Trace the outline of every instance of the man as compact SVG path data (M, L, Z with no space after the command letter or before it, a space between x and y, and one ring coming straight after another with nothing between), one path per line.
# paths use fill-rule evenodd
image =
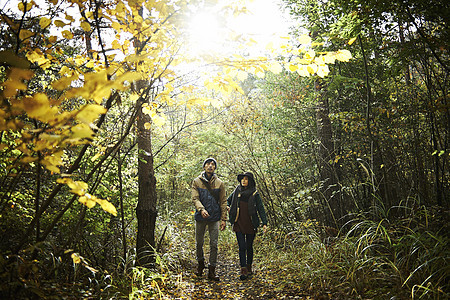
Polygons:
M205 266L205 261L203 249L204 239L206 228L208 228L210 243L210 251L208 271L208 278L212 280L218 281L219 279L215 272L217 262L219 229L224 230L226 226L227 216L227 204L225 194L225 187L223 182L214 173L217 167L217 163L215 159L211 158L207 158L203 163L203 171L198 177L193 180L191 191L192 197L196 210L195 214L196 254L198 265L196 275L201 277Z

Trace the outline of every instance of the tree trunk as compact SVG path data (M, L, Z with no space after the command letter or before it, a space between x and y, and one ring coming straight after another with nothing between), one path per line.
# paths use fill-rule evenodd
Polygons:
M141 266L150 267L154 261L155 234L156 218L157 214L156 207L157 200L156 185L156 179L154 175L153 155L151 145L151 130L144 127L145 122L151 123L151 117L142 113L142 109L140 109L137 122L138 132L138 186L139 190L138 195L138 204L136 210L138 228L136 245L137 257L137 264Z
M324 201L322 204L325 212L326 220L327 225L339 227L338 220L342 215L342 210L338 192L337 178L333 163L335 155L331 122L329 115L329 105L327 97L322 92L318 99L318 104L316 112L317 131L317 135L320 142L318 146L319 166L318 164L321 184L321 191ZM320 92L322 88L320 80L316 82L316 90Z
M118 151L118 168L117 173L118 171L119 187L119 193L120 197L119 199L120 203L121 219L121 230L123 250L123 259L126 259L127 252L127 248L125 221L124 203L123 188L122 164L123 162L120 153L120 151Z

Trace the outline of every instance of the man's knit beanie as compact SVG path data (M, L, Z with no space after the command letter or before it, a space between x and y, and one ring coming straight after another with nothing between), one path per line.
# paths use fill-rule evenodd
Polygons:
M205 167L206 163L211 162L211 161L214 162L216 168L217 170L217 161L213 158L209 157L211 158L207 158L203 163L203 167Z

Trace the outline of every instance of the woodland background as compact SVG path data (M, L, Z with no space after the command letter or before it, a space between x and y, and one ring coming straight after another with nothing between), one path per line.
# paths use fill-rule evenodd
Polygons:
M194 56L187 47L183 29L191 8L206 4L201 1L26 0L2 2L0 44L0 132L0 297L20 299L54 298L71 299L226 298L268 299L301 295L306 299L449 299L449 137L450 131L449 76L449 4L444 1L314 0L283 1L295 20L288 46L282 47L275 58L249 56L242 37L230 41L237 51L228 57ZM202 161L211 155L218 160L218 173L231 193L236 183L236 173L253 171L268 214L270 230L256 239L257 273L252 292L223 287L221 293L197 294L208 287L191 278L194 265L193 206L190 200L190 181L201 172ZM236 244L230 228L221 234L220 249L224 266L237 260ZM224 16L246 12L243 3L211 1ZM196 70L185 71L187 62Z

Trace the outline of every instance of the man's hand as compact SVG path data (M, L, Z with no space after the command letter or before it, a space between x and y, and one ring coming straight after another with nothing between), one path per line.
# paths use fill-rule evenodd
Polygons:
M210 216L206 209L202 209L201 212L202 217L204 218L208 218Z
M220 226L220 230L223 231L226 227L226 222L225 221L221 221Z

